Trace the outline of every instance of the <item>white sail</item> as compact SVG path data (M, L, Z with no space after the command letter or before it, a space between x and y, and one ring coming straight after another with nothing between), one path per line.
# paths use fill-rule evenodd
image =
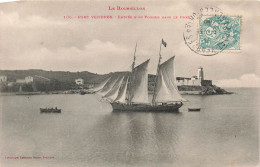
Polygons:
M126 94L127 90L128 80L130 78L127 78L127 80L125 84L123 84L122 88L121 86L121 91L119 91L119 93L116 99L115 100L116 102L123 103L127 103L126 100Z
M113 102L117 97L119 93L120 85L121 87L124 77L123 75L120 80L117 81L113 87L104 97L106 98L111 102Z
M176 79L174 73L174 56L159 66L159 71L156 85L154 94L154 98L153 101L157 103L164 102L184 101L186 100L184 99L183 99L179 93L176 83Z
M111 91L111 90L114 86L118 80L120 78L117 78L113 80L112 78L110 83L109 81L104 87L104 88L97 92L97 94L104 96L105 95L110 91Z
M148 59L147 61L146 61L138 66L134 68L133 72L133 76L131 84L130 94L130 98L132 103L149 103L148 96L148 74L147 69L149 61Z
M104 88L104 87L111 78L110 76L109 78L108 78L99 84L95 87L89 90L89 91L94 92L100 91L100 90Z

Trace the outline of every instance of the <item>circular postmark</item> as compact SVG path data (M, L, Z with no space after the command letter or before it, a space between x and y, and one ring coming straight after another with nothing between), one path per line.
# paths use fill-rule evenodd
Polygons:
M223 15L223 13L219 8L215 7L210 8L208 7L205 8L201 8L199 12L195 12L191 15L189 21L185 25L185 30L183 36L185 43L192 51L198 54L205 56L212 56L217 54L225 50L240 50L240 30L241 16L227 16Z

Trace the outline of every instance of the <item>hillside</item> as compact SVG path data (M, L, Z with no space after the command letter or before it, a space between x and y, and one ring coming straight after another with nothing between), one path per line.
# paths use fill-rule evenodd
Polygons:
M47 78L51 81L47 86L43 84L37 83L37 90L43 91L47 89L52 91L59 90L66 90L75 88L75 79L81 78L84 79L84 83L92 84L93 83L98 84L106 78L110 76L116 78L126 74L130 72L120 72L110 73L102 75L93 73L86 71L79 72L59 71L46 71L38 69L31 69L29 70L0 70L0 75L6 75L8 82L14 82L18 79L23 79L28 76L39 76ZM228 94L230 93L216 86L188 86L182 85L184 86L178 86L178 90L185 92L193 91L197 91L201 94L207 95L220 94ZM2 85L0 91L19 91L19 85L14 85L13 88L9 88L5 85ZM149 74L148 79L148 83L153 83L155 80L155 75ZM28 85L23 85L23 91L31 91L34 89ZM149 84L148 91L153 92L154 87Z
M91 73L87 71L79 72L72 72L66 71L68 72L62 71L47 71L36 69L32 69L28 70L0 70L0 75L3 75L7 76L9 82L13 81L14 83L16 80L17 79L22 79L26 77L27 76L36 76L34 75L45 77L52 80L57 80L57 81L70 83L75 82L75 79L80 78L85 79L83 80L87 83L93 83L100 82L98 81L104 77L108 77L106 76L110 74L101 75L92 73Z

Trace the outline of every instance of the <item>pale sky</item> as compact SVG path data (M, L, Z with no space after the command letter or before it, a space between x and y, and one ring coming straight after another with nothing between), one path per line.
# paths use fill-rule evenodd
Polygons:
M167 47L162 49L163 61L175 54L175 67L177 76L190 77L197 74L197 68L201 65L204 69L205 79L212 79L218 86L231 86L256 87L260 86L260 74L259 61L257 57L259 54L259 31L260 16L258 10L260 6L257 2L236 2L194 3L166 2L95 2L13 2L0 4L0 70L7 70L34 69L68 71L87 71L95 73L107 73L117 71L129 70L132 62L135 44L137 43L137 65L150 57L151 61L149 68L149 73L155 73L160 43L162 38L168 43ZM184 26L187 20L181 19L160 20L148 19L126 19L94 20L64 19L64 16L84 16L99 15L126 16L130 15L177 16L187 16L205 6L216 6L222 10L226 15L242 15L241 40L241 51L230 53L220 53L214 56L207 57L199 55L191 51L184 43L183 36ZM108 6L141 7L145 7L146 11L109 11Z

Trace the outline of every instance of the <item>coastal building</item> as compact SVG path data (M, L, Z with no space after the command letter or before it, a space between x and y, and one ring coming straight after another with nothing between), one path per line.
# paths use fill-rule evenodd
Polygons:
M26 78L25 76L25 81L26 83L30 83L33 82L34 78L31 76L27 76Z
M15 82L8 82L7 86L10 87L14 86L15 84Z
M203 69L201 66L198 68L198 73L197 77L198 75L198 80L200 81L204 80L204 76Z
M199 67L198 69L198 73L197 76L192 76L191 78L181 77L176 77L176 82L178 86L186 85L193 86L211 86L212 84L212 80L205 80L204 77L203 67Z
M201 86L212 86L212 80L202 80L201 82Z
M180 77L176 77L177 85L192 85L191 78Z
M7 76L0 76L0 83L5 82L7 82Z
M83 85L84 84L84 80L81 78L79 78L75 80L75 83L78 85Z
M26 79L16 79L16 83L23 84L32 83L34 78L32 76L28 76L26 77L24 78Z

